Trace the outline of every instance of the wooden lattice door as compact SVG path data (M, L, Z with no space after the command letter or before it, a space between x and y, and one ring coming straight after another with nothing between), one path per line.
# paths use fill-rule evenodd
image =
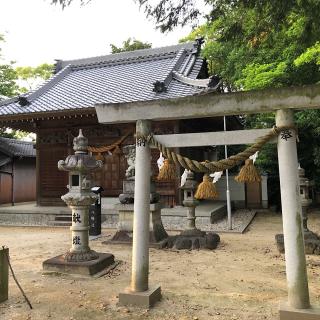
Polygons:
M111 155L106 155L102 169L95 173L95 180L94 178L96 184L102 186L104 190L102 194L104 196L117 196L124 191L122 191L122 184L125 174L126 166L126 162L125 157L121 154L115 153Z

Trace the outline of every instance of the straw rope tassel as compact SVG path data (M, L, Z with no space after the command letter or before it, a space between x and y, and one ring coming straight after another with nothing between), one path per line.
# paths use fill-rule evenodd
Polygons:
M176 170L174 162L168 159L165 159L163 165L159 171L159 173L157 179L160 181L171 181L175 180L176 176Z
M215 184L212 181L212 180L209 175L205 174L203 177L203 182L199 184L195 196L196 199L215 199L219 196L218 195Z
M99 153L95 155L95 159L97 160L104 161L104 156L100 153Z
M245 162L245 164L241 169L239 173L235 178L236 181L238 182L251 183L255 182L259 182L261 181L261 177L256 167L255 167L252 159L247 159Z

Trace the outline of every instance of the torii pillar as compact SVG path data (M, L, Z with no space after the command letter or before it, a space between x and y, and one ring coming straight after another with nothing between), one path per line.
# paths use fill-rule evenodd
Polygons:
M161 288L157 285L149 288L148 276L149 278L149 240L150 194L151 151L146 138L151 132L151 122L147 120L138 120L136 123L136 151L135 174L135 192L134 209L133 232L132 255L132 262L131 285L124 292L119 294L119 304L124 305L133 305L141 307L148 308L156 302L161 299Z
M281 194L283 229L285 250L286 270L288 293L288 301L280 304L280 320L293 320L297 319L312 320L320 319L319 310L312 310L310 305L304 243L302 221L302 212L298 174L298 165L296 141L296 131L290 129L282 132L278 137L278 157ZM276 113L276 126L294 126L293 114L293 110L278 110Z

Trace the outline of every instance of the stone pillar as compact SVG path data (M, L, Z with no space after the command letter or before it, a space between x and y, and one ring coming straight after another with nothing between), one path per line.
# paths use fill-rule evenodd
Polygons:
M138 120L136 124L136 152L135 175L134 217L133 224L132 264L131 285L129 289L124 292L119 294L119 303L123 305L134 305L142 307L148 307L152 305L161 298L161 291L160 286L149 288L148 278L149 274L149 231L150 209L150 183L151 161L151 153L149 145L145 138L151 133L151 122L146 120Z
M73 260L78 261L80 255L80 261L90 260L98 258L98 254L91 250L89 246L89 221L88 208L91 203L97 199L90 195L93 197L88 201L89 205L87 206L68 205L72 211L72 226L70 227L71 233L71 247L69 251L66 255L71 261ZM92 202L90 200L92 199Z
M139 120L136 125L136 133L137 137L136 146L135 184L134 218L133 227L132 267L131 290L139 292L148 290L149 257L149 223L150 201L150 186L151 156L150 147L143 137L149 135L151 131L151 122L144 120Z
M296 141L296 134L294 130L287 130L278 135L278 157L281 192L283 230L284 235L285 251L286 269L288 292L288 306L296 309L305 309L310 307L308 285L302 226L302 220L300 194L299 189L297 152ZM292 110L278 110L276 113L276 126L294 126L293 114Z

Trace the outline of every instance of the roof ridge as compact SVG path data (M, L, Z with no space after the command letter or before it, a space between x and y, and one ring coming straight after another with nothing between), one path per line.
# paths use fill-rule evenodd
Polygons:
M128 64L133 63L144 62L152 60L156 57L161 57L161 59L166 59L176 55L175 53L166 53L164 54L160 54L147 56L135 57L124 59L119 59L111 60L107 61L95 62L89 64L77 65L70 65L71 69L74 70L81 70L86 69L92 67L99 67L112 66Z
M33 144L35 143L31 141L27 141L14 138L2 137L0 137L0 140L6 140L17 143L22 144Z
M66 75L69 73L70 73L71 69L70 65L68 65L62 69L36 88L36 89L26 94L25 96L28 100L30 102L35 99L39 97L41 95L47 90L53 86Z
M181 49L180 49L175 58L172 62L170 66L170 69L167 75L162 79L160 79L153 83L154 86L153 91L159 93L167 90L167 88L172 80L173 72L174 71L180 68L185 58L187 53L185 49L183 48Z
M193 50L194 46L195 46L195 42L188 42L180 44L162 47L133 50L135 51L129 51L100 56L91 57L79 59L69 60L57 60L56 70L59 71L67 65L75 66L90 65L114 61L124 61L130 59L136 59L140 57L159 56L170 53L174 53L177 52L183 48L187 50Z
M3 100L0 101L0 107L11 103L16 102L18 101L18 97L20 96L16 96Z

